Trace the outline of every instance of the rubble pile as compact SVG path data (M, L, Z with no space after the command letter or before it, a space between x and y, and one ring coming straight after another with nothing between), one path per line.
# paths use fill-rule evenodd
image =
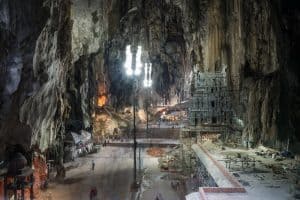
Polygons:
M182 165L182 159L180 155L180 153L178 149L174 149L168 152L158 160L160 169L163 171L166 170L174 172L177 172L182 171L183 166Z
M166 152L162 149L157 147L153 147L148 149L147 150L147 154L154 157L162 157L165 153Z

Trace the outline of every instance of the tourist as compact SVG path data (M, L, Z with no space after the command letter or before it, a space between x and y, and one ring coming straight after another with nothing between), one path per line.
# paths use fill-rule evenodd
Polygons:
M92 169L94 172L95 164L95 163L93 159L92 161Z
M90 191L90 200L94 200L95 199L97 195L97 191L96 187L92 187Z

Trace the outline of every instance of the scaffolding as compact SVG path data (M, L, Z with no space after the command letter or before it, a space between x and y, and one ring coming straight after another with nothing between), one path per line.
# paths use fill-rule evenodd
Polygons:
M205 137L216 138L210 135L216 135L221 137L225 139L230 132L232 128L234 113L232 106L232 99L234 91L229 89L225 67L222 71L218 72L194 72L192 81L191 86L191 98L189 104L188 112L189 126L181 130L181 138L189 138L193 137L197 143L197 139L201 140Z

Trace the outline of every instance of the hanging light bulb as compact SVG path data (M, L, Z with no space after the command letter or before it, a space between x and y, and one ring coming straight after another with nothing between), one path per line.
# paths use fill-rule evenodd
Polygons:
M144 81L144 87L147 87L148 83L148 63L145 63L145 69L144 67L145 72Z
M134 74L137 76L141 74L142 68L141 53L142 55L142 47L140 46L138 46L136 57L136 66Z
M126 69L126 74L130 76L133 74L133 71L131 67L132 63L132 58L131 47L132 46L128 45L126 47L126 57L124 65L125 71Z
M152 81L151 77L152 71L152 63L149 63L149 67L148 80L148 87L151 87L152 85Z
M152 69L152 64L150 63L145 63L145 74L144 83L144 87L151 87L152 83L151 77Z

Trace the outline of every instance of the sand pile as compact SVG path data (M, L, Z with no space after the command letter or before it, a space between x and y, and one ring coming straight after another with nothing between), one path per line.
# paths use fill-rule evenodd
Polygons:
M163 149L156 147L151 147L153 148L150 148L147 150L147 154L154 157L160 157L164 155L165 151Z

